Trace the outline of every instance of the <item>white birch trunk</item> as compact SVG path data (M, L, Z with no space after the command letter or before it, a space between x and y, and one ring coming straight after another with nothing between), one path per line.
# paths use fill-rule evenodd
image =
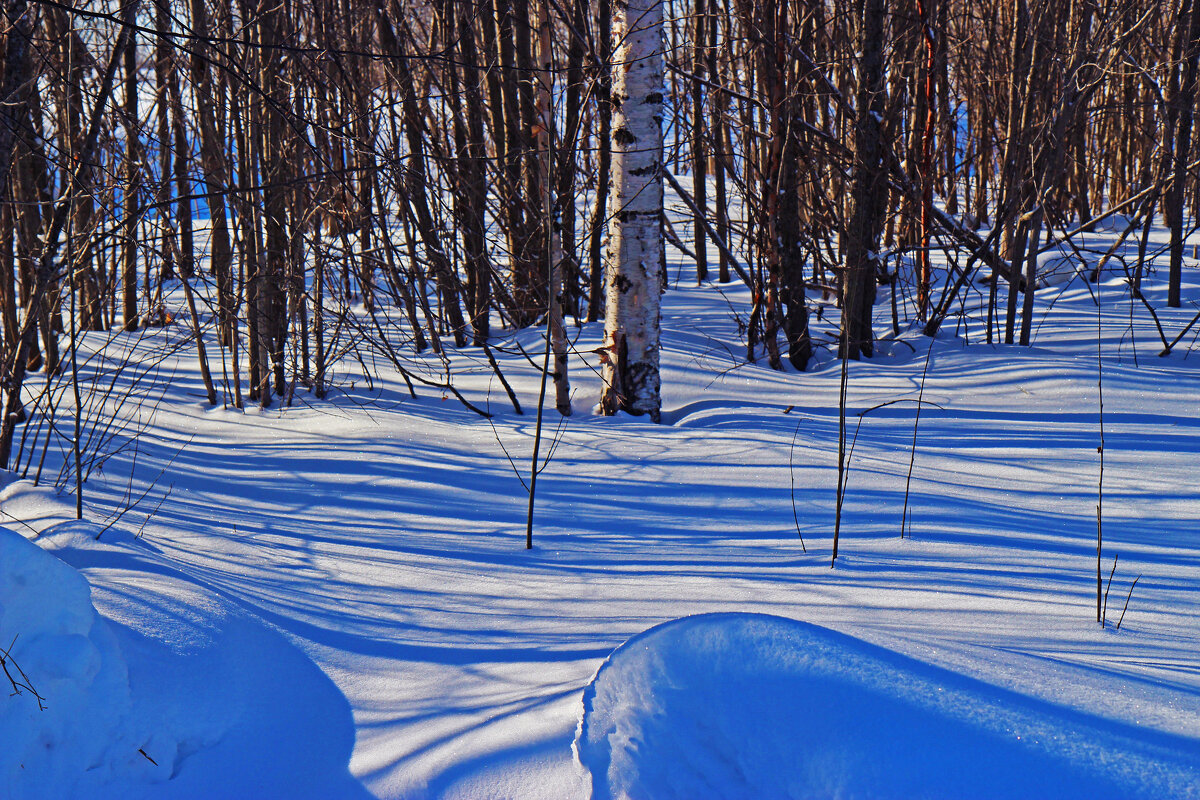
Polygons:
M662 288L663 131L663 20L661 0L613 0L612 38L614 45L612 72L612 174L609 204L609 232L605 256L606 308L604 383L599 410L606 415L622 410L636 415L649 414L656 423L660 416L660 295Z

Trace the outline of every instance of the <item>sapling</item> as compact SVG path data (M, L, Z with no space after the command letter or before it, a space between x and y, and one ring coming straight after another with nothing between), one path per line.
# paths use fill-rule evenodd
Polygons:
M848 357L847 348L844 343L839 349L841 357L841 367L839 397L838 470L838 475L835 514L835 526L832 549L831 568L835 566L838 553L842 508L844 496L847 460L845 446L845 430L848 372ZM848 334L843 333L843 338Z
M935 338L931 335L922 374L914 419L913 436L910 451L910 461L906 478L900 533L901 539L905 536L906 525L911 529L908 512L911 483L912 475L915 463L915 454L920 416L923 405L923 397L926 379Z
M542 436L543 416L547 383L552 345L552 337L547 329L544 361L541 373L539 396L537 408L534 441L531 459L528 493L526 542L526 549L533 549L533 523L535 504L536 479L544 467L539 468L539 455Z
M800 425L803 421L801 418L797 423L794 433L792 443L789 452L789 465L790 495L792 506L795 527L801 543L803 552L806 554L807 550L799 522L795 496L794 463L794 453L796 440L798 436ZM789 413L793 407L789 407L783 413Z
M1102 295L1102 284L1098 281L1096 286L1095 299L1097 312L1096 323L1097 381L1098 388L1099 440L1097 451L1099 457L1099 471L1097 491L1096 518L1096 607L1097 622L1104 626L1104 599L1102 595L1102 576L1101 567L1103 536L1103 509L1104 451L1104 411L1102 341ZM1117 562L1114 558L1114 571Z
M1103 610L1101 618L1101 628L1105 627L1107 616L1107 601L1112 579L1115 574L1119 557L1119 554L1115 554L1111 571L1104 590L1103 601Z
M534 453L530 465L531 480L527 482L523 471L505 445L493 420L493 416L490 412L490 402L488 406L489 412L486 417L492 428L494 438L508 461L513 472L520 482L528 497L527 516L526 549L532 549L532 522L536 479L548 466L558 446L567 417L561 415L549 448L544 456L540 455L540 446L542 438L541 412L544 407L545 398L546 364L542 376L542 387L539 393L538 414L539 419L535 426ZM524 414L514 396L509 395L518 414Z

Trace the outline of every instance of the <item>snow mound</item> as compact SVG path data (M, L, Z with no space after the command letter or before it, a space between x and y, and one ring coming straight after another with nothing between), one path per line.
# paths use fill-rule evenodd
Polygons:
M1061 245L1055 249L1037 254L1036 261L1037 287L1044 288L1066 284L1081 274L1085 274L1090 268L1079 254L1068 248Z
M310 660L275 631L170 564L155 549L118 528L104 529L90 522L68 521L43 530L36 544L0 527L0 646L10 651L4 662L21 692L11 696L8 678L0 671L0 799L9 800L208 800L215 798L368 798L367 791L347 771L354 740L353 721L346 699ZM87 577L101 578L93 588Z
M0 528L0 646L8 651L0 681L0 796L11 799L75 797L80 777L89 771L93 779L113 770L121 760L114 758L111 749L122 739L121 728L131 708L127 666L111 630L91 604L89 584L77 571L12 531ZM143 760L145 772L155 767Z
M1004 798L1189 797L1200 791L1195 750L1132 739L1120 726L1017 696L816 626L773 616L739 613L692 616L666 623L630 639L610 655L584 693L582 717L574 744L577 758L591 772L594 798L665 800L672 798Z

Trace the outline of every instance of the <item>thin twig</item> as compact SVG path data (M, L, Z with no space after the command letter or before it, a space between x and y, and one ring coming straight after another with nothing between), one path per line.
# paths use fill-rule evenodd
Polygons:
M1133 589L1142 576L1138 575L1134 580L1129 589L1125 603L1117 624L1115 629L1119 630L1123 621L1124 616L1129 604Z
M11 656L11 650L15 645L18 637L15 635L8 649L0 648L0 666L9 680L13 690L12 695L20 695L23 690L29 692L36 700L40 711L45 711L44 698L33 688L32 683L26 674ZM10 662L20 676L20 680L13 676L8 667Z
M923 396L932 350L936 340L932 336L927 352L921 380L914 422L912 444L910 450L910 463L907 472L901 523L901 538L904 538L906 525L908 521L908 513L911 481L915 463L915 450L917 442L918 428L920 416L923 405Z
M1103 601L1103 612L1101 620L1101 628L1105 627L1107 616L1107 601L1111 584L1118 562L1119 554L1114 554L1114 559L1112 568L1107 582L1105 587Z
M107 524L93 538L98 541L104 533L114 526L130 511L139 505L158 483L182 452L190 445L196 434L193 433L179 448L141 494L132 504L128 504ZM130 479L130 488L132 487L133 473L131 468ZM134 463L136 467L136 450L135 452ZM162 500L158 505L161 506Z
M495 375L500 381L513 407L516 414L522 415L523 411L516 395L513 389L502 373L498 364L489 346L484 342L482 348Z
M798 518L795 494L794 463L794 452L800 426L803 421L802 417L797 423L789 452L789 470L791 502L796 530L801 542L803 551L806 555L807 550Z

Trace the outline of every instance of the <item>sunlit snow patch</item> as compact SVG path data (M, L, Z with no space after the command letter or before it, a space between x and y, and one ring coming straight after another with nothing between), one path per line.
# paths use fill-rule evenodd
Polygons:
M1065 798L1192 797L1200 789L1193 743L1147 741L1127 728L1019 696L910 659L820 627L778 617L753 614L714 614L688 617L658 626L627 641L608 658L583 694L584 709L575 744L578 759L592 773L593 797L665 800L669 798Z

